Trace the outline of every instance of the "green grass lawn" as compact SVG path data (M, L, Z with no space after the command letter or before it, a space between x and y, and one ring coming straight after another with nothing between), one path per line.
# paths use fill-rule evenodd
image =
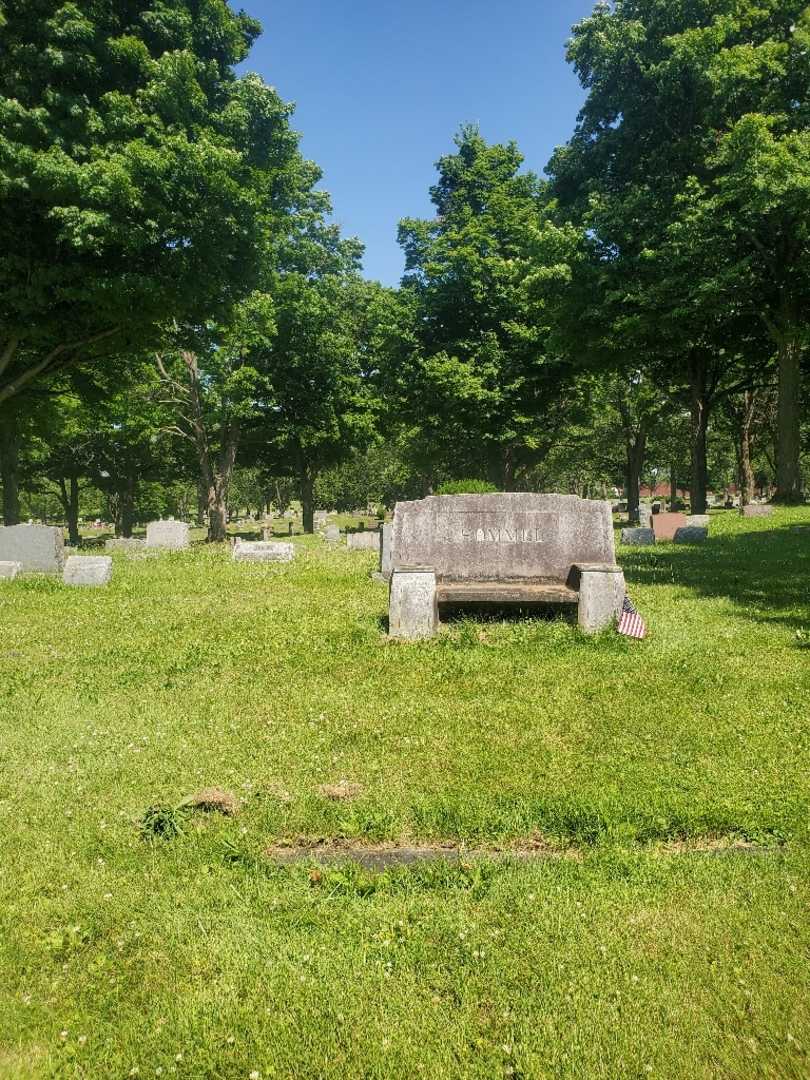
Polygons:
M375 559L301 537L295 565L233 564L225 547L135 558L116 555L113 584L104 591L66 589L56 580L32 577L0 585L0 1079L27 1077L596 1077L807 1077L810 1073L810 527L810 510L795 510L758 520L717 513L708 545L621 550L629 588L652 631L642 644L609 633L590 640L560 620L457 621L427 644L390 644L385 640L386 589L368 578ZM453 841L475 848L545 842L552 857L527 863L510 858L371 871L276 865L265 850L300 837L404 842ZM216 784L243 800L238 816L181 813L182 834L147 842L138 828L144 812ZM329 801L317 789L343 780L361 787L353 800Z

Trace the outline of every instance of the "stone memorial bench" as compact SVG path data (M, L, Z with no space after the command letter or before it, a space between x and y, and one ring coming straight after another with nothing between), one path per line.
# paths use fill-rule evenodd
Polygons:
M548 605L576 607L579 626L588 633L609 626L621 611L624 594L624 577L616 563L610 503L570 496L519 494L440 496L397 504L391 531L390 554L389 634L399 638L429 637L437 629L440 608L467 605L516 605L532 608Z

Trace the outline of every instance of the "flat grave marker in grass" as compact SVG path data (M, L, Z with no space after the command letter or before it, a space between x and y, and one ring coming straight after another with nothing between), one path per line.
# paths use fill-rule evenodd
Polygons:
M291 562L295 557L295 545L287 542L276 542L268 540L258 541L245 541L237 539L233 548L232 557L234 561L275 562Z

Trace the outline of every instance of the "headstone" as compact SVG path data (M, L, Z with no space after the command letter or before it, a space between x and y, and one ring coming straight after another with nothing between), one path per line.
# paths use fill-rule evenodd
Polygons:
M621 530L620 538L622 544L629 546L641 546L654 545L656 541L656 536L655 531L651 528L626 528Z
M274 534L272 525L268 525L262 529L262 538L265 542L273 540Z
M291 536L293 535L293 531L294 527L293 521L289 521L288 526L288 535Z
M395 507L391 546L390 625L394 636L426 636L431 623L429 589L434 588L436 605L478 604L577 605L579 626L588 633L602 629L620 614L624 592L622 571L616 564L610 503L565 495L524 493L499 493L483 495L433 496L417 501L400 503ZM421 629L409 635L400 628L413 622Z
M392 532L393 526L389 522L382 525L380 532L380 566L379 571L385 579L390 578L392 565Z
M746 518L763 517L770 517L773 513L773 506L766 504L749 504L741 508L742 516Z
M380 558L377 571L372 573L372 577L375 581L387 583L391 580L391 543L392 525L389 523L383 523L380 528L379 541L379 554Z
M234 561L283 562L293 561L295 554L295 546L290 543L282 542L260 541L252 542L237 540L233 548L232 557Z
M642 503L639 507L639 524L641 528L650 528L653 510L650 507Z
M16 561L0 561L0 581L5 580L14 580L18 575L22 568L20 563Z
M0 526L0 561L18 562L23 572L61 573L65 558L64 539L62 529L58 527L27 524L12 526Z
M182 550L189 547L189 526L185 523L171 519L151 522L147 524L146 544L147 548L158 548L170 550Z
M108 538L105 543L105 550L115 552L124 552L141 551L146 548L146 541L141 538Z
M110 582L112 574L112 558L108 556L70 556L65 563L63 574L63 583L70 586L89 587L96 587L105 586Z
M625 578L620 566L600 564L590 565L579 565L579 586L578 625L587 632L594 632L607 628L622 608L625 594Z
M681 526L676 532L673 539L676 544L697 543L701 543L706 541L708 537L708 528L699 526Z
M347 534L347 545L350 550L369 550L378 551L380 543L380 534L376 531L361 531Z
M652 523L657 542L663 540L672 541L677 530L686 524L686 515L682 513L663 513L653 514Z
M321 528L327 523L328 513L325 511L315 511L313 516L315 528Z
M615 564L614 536L610 505L607 501L585 500L573 495L522 493L501 493L480 495L432 496L418 501L397 503L392 530L392 568L416 565L433 566L439 579L449 576L456 580L485 581L515 580L566 581L574 563Z
M389 599L389 635L394 639L414 640L430 637L435 633L438 626L438 611L436 574L432 568L413 567L406 569L396 569L392 572Z
M708 529L710 524L710 519L709 515L705 514L703 515L688 515L686 518L685 527L698 527Z
M323 532L324 539L331 543L339 543L340 539L340 528L336 525L328 525Z
M662 511L662 505L659 501L652 504L651 511L653 515L659 515Z

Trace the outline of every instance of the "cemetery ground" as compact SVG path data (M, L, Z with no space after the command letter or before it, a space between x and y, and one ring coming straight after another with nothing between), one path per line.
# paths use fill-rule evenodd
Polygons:
M386 589L368 578L374 558L302 537L294 565L233 564L225 547L114 559L114 579L106 590L68 590L56 580L31 575L0 588L0 1077L145 1077L806 1077L810 1071L810 829L810 509L750 521L720 512L704 545L619 550L630 590L652 631L641 644L607 633L588 639L563 621L464 618L427 643L403 645L385 641ZM468 851L458 860L370 870L357 865L281 864L272 850L301 840L363 845L453 843ZM184 798L210 786L235 794L241 805L233 815L179 806ZM152 834L143 833L144 814L156 805Z

